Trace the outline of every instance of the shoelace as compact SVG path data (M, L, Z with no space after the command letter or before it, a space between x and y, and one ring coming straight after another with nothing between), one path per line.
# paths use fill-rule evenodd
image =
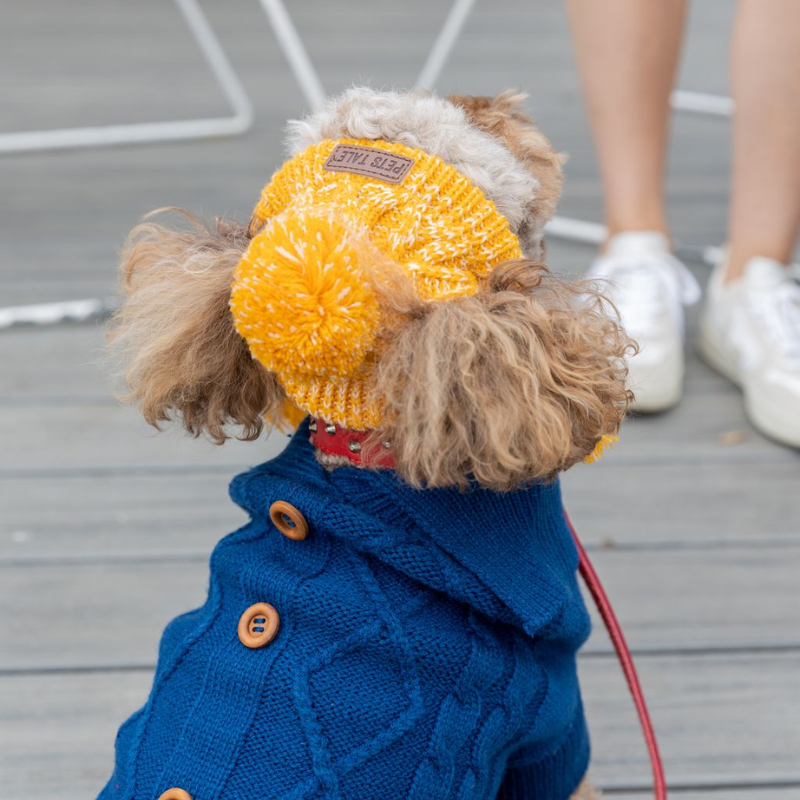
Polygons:
M771 292L748 293L748 303L779 351L800 370L800 284L791 279L780 284Z
M625 327L632 336L646 334L653 330L659 315L666 312L672 316L676 323L680 323L682 317L681 304L688 305L698 301L701 294L700 287L693 275L683 263L671 254L666 253L655 256L610 256L603 259L599 268L592 274L592 278L610 281L610 287L600 286L600 291L608 294L618 307Z

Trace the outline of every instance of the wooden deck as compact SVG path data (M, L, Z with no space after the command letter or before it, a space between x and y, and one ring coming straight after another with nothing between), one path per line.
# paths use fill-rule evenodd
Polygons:
M115 728L146 699L161 629L171 617L202 602L207 582L207 557L215 541L242 521L227 497L227 482L237 471L277 454L286 438L217 448L170 433L157 436L112 398L98 363L104 342L97 324L18 329L0 333L0 796L4 800L77 800L95 796L111 772ZM800 800L800 456L754 434L743 415L739 393L693 356L694 313L690 320L688 389L680 409L662 416L629 420L620 444L600 465L573 469L563 480L568 506L605 579L639 663L675 795L686 800ZM115 254L126 231L142 213L157 205L177 204L202 213L246 216L264 182L279 160L282 122L303 111L303 103L256 0L203 4L256 105L257 125L243 138L0 157L0 305L109 295L113 289ZM5 10L0 36L0 74L15 77L0 84L3 130L214 116L228 113L177 12L169 3L32 0ZM561 214L599 219L599 189L561 5L543 0L482 0L440 82L441 89L481 94L516 85L529 91L535 116L557 145L571 155ZM296 21L331 91L368 78L377 86L412 82L449 5L445 0L359 3L292 2ZM583 655L582 674L593 733L595 777L612 798L645 799L650 776L636 719L605 635L598 628ZM725 121L677 116L668 195L676 234L686 243L718 243L724 234L729 128ZM680 85L725 94L726 39L734 3L696 3ZM550 263L557 270L579 274L593 255L589 248L552 242Z

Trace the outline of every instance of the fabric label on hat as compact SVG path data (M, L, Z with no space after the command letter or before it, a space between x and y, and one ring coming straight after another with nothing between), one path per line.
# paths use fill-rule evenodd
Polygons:
M365 146L341 144L336 145L323 166L325 170L337 172L347 172L377 179L394 184L398 184L402 182L414 164L414 159L375 148Z

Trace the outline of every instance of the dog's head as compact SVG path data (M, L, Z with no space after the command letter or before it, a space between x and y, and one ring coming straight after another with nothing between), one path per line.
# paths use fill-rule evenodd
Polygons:
M518 107L522 96L507 92L489 99L353 89L305 119L289 124L288 145L292 157L267 186L248 227L221 222L210 228L192 217L182 230L148 221L133 231L123 255L124 300L112 326L112 344L120 355L130 394L153 425L177 415L194 436L206 431L221 444L233 424L241 426L244 438L256 438L265 424L294 423L307 412L344 426L375 430L365 449L391 439L399 475L414 486L464 486L473 480L488 489L505 490L550 477L589 455L603 436L615 433L626 410L624 354L630 344L603 300L590 286L556 279L541 261L543 227L553 212L561 186L561 157Z
M567 156L556 151L546 136L539 131L532 119L522 112L521 106L527 95L511 90L507 90L493 97L452 95L448 97L451 102L464 109L470 123L498 140L512 153L519 165L532 175L538 185L538 190L528 198L525 208L525 215L518 232L525 253L529 258L544 260L545 250L543 238L545 225L553 216L563 186L563 166Z

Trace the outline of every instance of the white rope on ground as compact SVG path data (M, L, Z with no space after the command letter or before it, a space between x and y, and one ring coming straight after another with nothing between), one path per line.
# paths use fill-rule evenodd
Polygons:
M21 132L0 134L0 153L24 152L151 142L159 142L238 135L248 130L252 125L254 117L252 104L213 30L196 0L175 0L197 43L234 113L231 117L148 123L142 123Z

